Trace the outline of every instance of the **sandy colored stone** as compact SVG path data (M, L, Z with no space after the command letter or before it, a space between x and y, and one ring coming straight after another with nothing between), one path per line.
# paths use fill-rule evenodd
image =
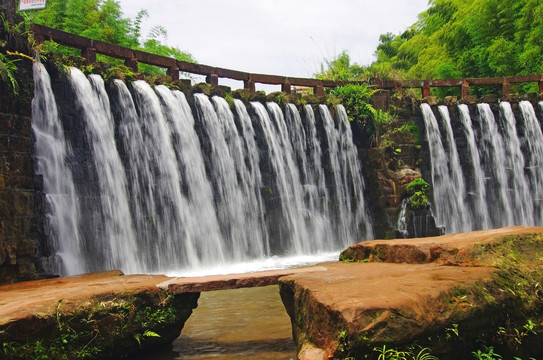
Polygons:
M467 252L476 244L487 244L500 237L530 233L543 233L543 227L517 226L503 228L460 233L441 236L421 238L365 241L351 246L341 253L342 258L357 261L419 264L423 263L436 262L447 265L453 265L468 266L485 264L473 264L473 260Z

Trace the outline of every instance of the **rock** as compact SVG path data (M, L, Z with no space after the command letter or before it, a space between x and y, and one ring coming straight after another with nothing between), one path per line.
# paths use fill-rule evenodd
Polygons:
M477 103L477 97L474 95L470 95L463 97L460 102L463 104L472 105Z
M52 359L93 359L116 358L145 349L162 346L169 344L178 336L185 322L197 305L198 293L174 295L157 288L156 284L165 281L168 277L157 275L134 275L124 276L119 270L71 277L42 280L0 286L0 341L4 344L0 351L0 359L19 359L43 358Z
M480 102L485 103L496 103L499 101L499 97L495 94L486 94L488 95L484 95L480 100Z
M443 98L442 103L444 105L454 106L458 104L458 100L457 96L445 96L447 97Z
M472 358L471 352L481 348L480 342L484 342L506 358L517 356L538 358L543 352L542 337L534 334L515 345L515 329L520 329L531 320L538 326L542 323L541 304L537 291L543 271L543 228L529 227L513 227L501 229L411 240L369 241L352 246L341 254L345 262L321 264L327 270L322 273L307 272L280 278L280 293L292 323L294 337L299 350L299 359L317 347L326 353L324 358L343 359L350 357L357 359L376 358L375 348L383 347L408 351L418 346L426 347L441 360ZM499 327L506 329L499 334Z
M327 360L329 359L324 350L317 348L314 347L310 345L306 344L302 349L297 357L301 360Z
M422 103L426 103L431 106L437 105L438 104L437 97L433 96L428 96L422 99Z

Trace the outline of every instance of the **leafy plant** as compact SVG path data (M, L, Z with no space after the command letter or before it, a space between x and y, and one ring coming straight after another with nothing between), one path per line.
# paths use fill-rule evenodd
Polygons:
M406 192L409 198L409 205L412 210L417 210L422 208L426 206L430 203L430 186L425 180L421 178L417 178L410 183L406 188Z
M370 98L377 91L366 84L361 84L357 85L353 84L349 84L344 86L338 87L331 91L331 95L341 98L342 102L346 109L350 121L364 122L368 119L374 119L377 115L377 111L369 102Z
M385 344L381 347L374 347L373 351L378 353L378 360L408 360L410 355L412 355L410 352L406 351L402 351L394 349L387 349Z
M496 353L494 353L494 348L491 346L483 346L483 350L479 349L476 351L472 352L472 353L477 360L498 360L502 359L502 356Z
M512 342L517 345L521 345L523 338L529 335L537 335L536 331L534 330L536 325L529 319L528 322L523 325L523 331L519 331L516 327L513 332L509 332L503 327L499 327L497 334L507 338L507 342Z
M14 95L18 95L19 85L15 77L15 73L17 70L17 66L14 64L20 59L9 59L2 53L0 53L0 79L3 83L7 84L10 90Z

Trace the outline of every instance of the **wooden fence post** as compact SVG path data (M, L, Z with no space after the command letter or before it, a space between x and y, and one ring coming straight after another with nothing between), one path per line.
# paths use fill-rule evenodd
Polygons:
M429 96L431 96L430 86L428 81L424 81L422 91L422 97L425 98Z
M465 79L461 87L461 99L466 99L470 94L470 88L469 84Z
M290 94L291 92L291 85L288 79L284 79L286 80L281 85L281 91L285 93Z
M216 74L211 74L206 76L206 81L209 85L210 84L215 87L218 86L218 75Z

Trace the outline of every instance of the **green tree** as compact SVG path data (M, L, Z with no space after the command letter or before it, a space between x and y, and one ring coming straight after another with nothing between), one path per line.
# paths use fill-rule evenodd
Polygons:
M428 9L420 14L418 21L405 32L395 36L389 33L382 35L376 53L376 60L370 67L371 71L401 70L405 78L493 77L526 74L538 74L543 72L543 2L539 0L430 0Z
M140 50L185 61L196 62L191 54L176 47L166 45L167 33L162 26L154 26L147 37L143 38L141 32L141 25L144 19L149 16L147 10L141 10L134 20L124 17L119 2L115 0L49 0L47 8L38 12L33 22L71 33L121 46ZM141 65L141 70L155 74L164 73L165 70L150 66ZM76 54L78 51L68 50L63 51L69 54Z
M324 80L345 81L366 80L368 76L368 72L366 68L355 63L351 64L350 56L348 55L347 51L343 51L332 60L324 59L324 63L321 63L321 68L320 72L313 75L318 79Z

